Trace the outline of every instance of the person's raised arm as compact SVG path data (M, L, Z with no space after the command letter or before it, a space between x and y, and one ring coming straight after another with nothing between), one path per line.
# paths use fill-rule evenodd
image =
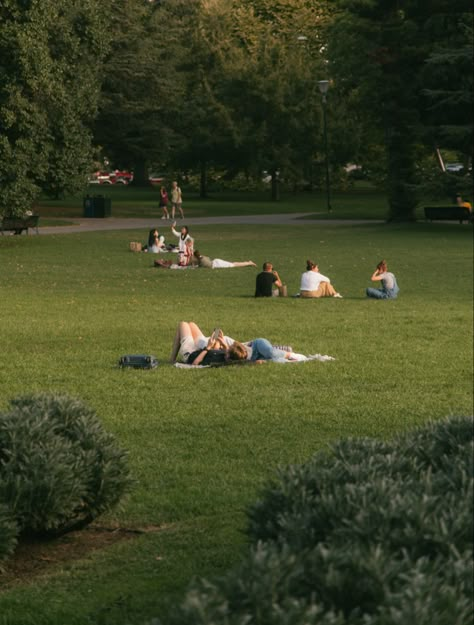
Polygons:
M377 268L372 275L371 277L371 281L378 281L382 280L382 278L379 273L379 271Z
M274 269L273 274L276 279L274 282L275 286L277 286L279 289L282 285L282 282L277 271L275 271Z
M171 230L174 235L179 238L180 237L180 233L175 230L176 222L175 220L171 226Z

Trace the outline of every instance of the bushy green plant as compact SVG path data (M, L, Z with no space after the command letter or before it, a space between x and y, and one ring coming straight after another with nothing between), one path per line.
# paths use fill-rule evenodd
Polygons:
M18 528L16 523L12 518L7 506L0 504L0 573L2 569L2 561L4 560L13 553L17 540Z
M239 567L215 583L200 581L189 593L175 621L180 624L285 625L296 623L330 625L466 625L472 621L472 581L473 421L466 418L436 423L388 442L359 439L341 441L332 448L331 453L319 452L305 465L280 471L279 479L267 487L260 501L249 510L250 526L248 531L255 545Z
M128 488L130 481L125 452L118 447L113 436L105 431L94 411L81 401L67 396L42 394L21 397L12 401L8 412L0 415L0 502L7 506L22 532L35 534L62 533L85 525L116 504Z

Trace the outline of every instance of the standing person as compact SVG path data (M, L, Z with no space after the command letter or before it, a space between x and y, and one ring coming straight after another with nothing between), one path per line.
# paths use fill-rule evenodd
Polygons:
M397 297L399 290L396 278L393 273L387 271L387 264L385 260L382 260L377 266L371 278L372 281L381 281L382 285L380 289L376 288L367 288L366 293L368 297L378 299L393 299Z
M173 181L171 191L172 215L172 219L175 220L175 213L176 209L178 210L182 219L184 219L184 214L182 208L182 193L180 188L178 185L177 181Z
M300 296L304 298L315 298L328 297L343 298L334 288L331 284L330 279L319 272L319 268L317 264L310 260L307 260L306 271L301 275Z
M249 266L256 267L256 264L252 261L245 261L237 262L227 261L220 259L211 259L210 257L202 255L198 250L195 250L193 256L193 261L200 267L214 269L228 268L245 267Z
M169 219L168 205L169 201L168 194L166 189L163 185L160 188L160 195L159 206L162 210L163 214L161 218L162 219Z
M273 285L279 288L283 285L277 271L273 270L273 265L269 262L265 262L263 265L263 271L256 276L256 284L255 297L271 297L273 294Z
M189 264L194 253L194 240L189 234L189 230L187 226L182 226L180 232L175 231L176 222L173 222L171 229L172 233L179 239L178 247L179 259L178 263L181 267Z

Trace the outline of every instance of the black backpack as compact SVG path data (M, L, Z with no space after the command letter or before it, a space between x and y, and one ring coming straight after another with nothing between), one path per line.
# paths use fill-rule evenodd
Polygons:
M119 367L124 368L147 369L152 369L158 367L158 361L154 355L148 355L139 354L137 355L126 355L121 357L119 361Z

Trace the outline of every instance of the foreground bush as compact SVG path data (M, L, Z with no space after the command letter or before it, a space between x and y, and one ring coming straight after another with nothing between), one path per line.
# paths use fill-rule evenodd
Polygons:
M335 444L330 454L321 452L305 465L280 471L279 480L267 487L261 499L249 511L249 533L255 545L241 565L215 584L203 580L191 590L173 622L182 624L269 625L465 625L472 622L473 549L473 421L467 417L434 424L386 443L372 440L348 440Z
M58 534L82 527L116 504L129 486L129 475L124 452L117 445L113 436L104 430L95 413L80 401L69 397L43 394L18 398L12 401L8 412L0 415L0 504L5 505L16 522L20 532L35 534Z
M0 573L2 569L2 561L12 554L16 545L18 532L18 527L11 517L11 516L7 507L0 504Z

